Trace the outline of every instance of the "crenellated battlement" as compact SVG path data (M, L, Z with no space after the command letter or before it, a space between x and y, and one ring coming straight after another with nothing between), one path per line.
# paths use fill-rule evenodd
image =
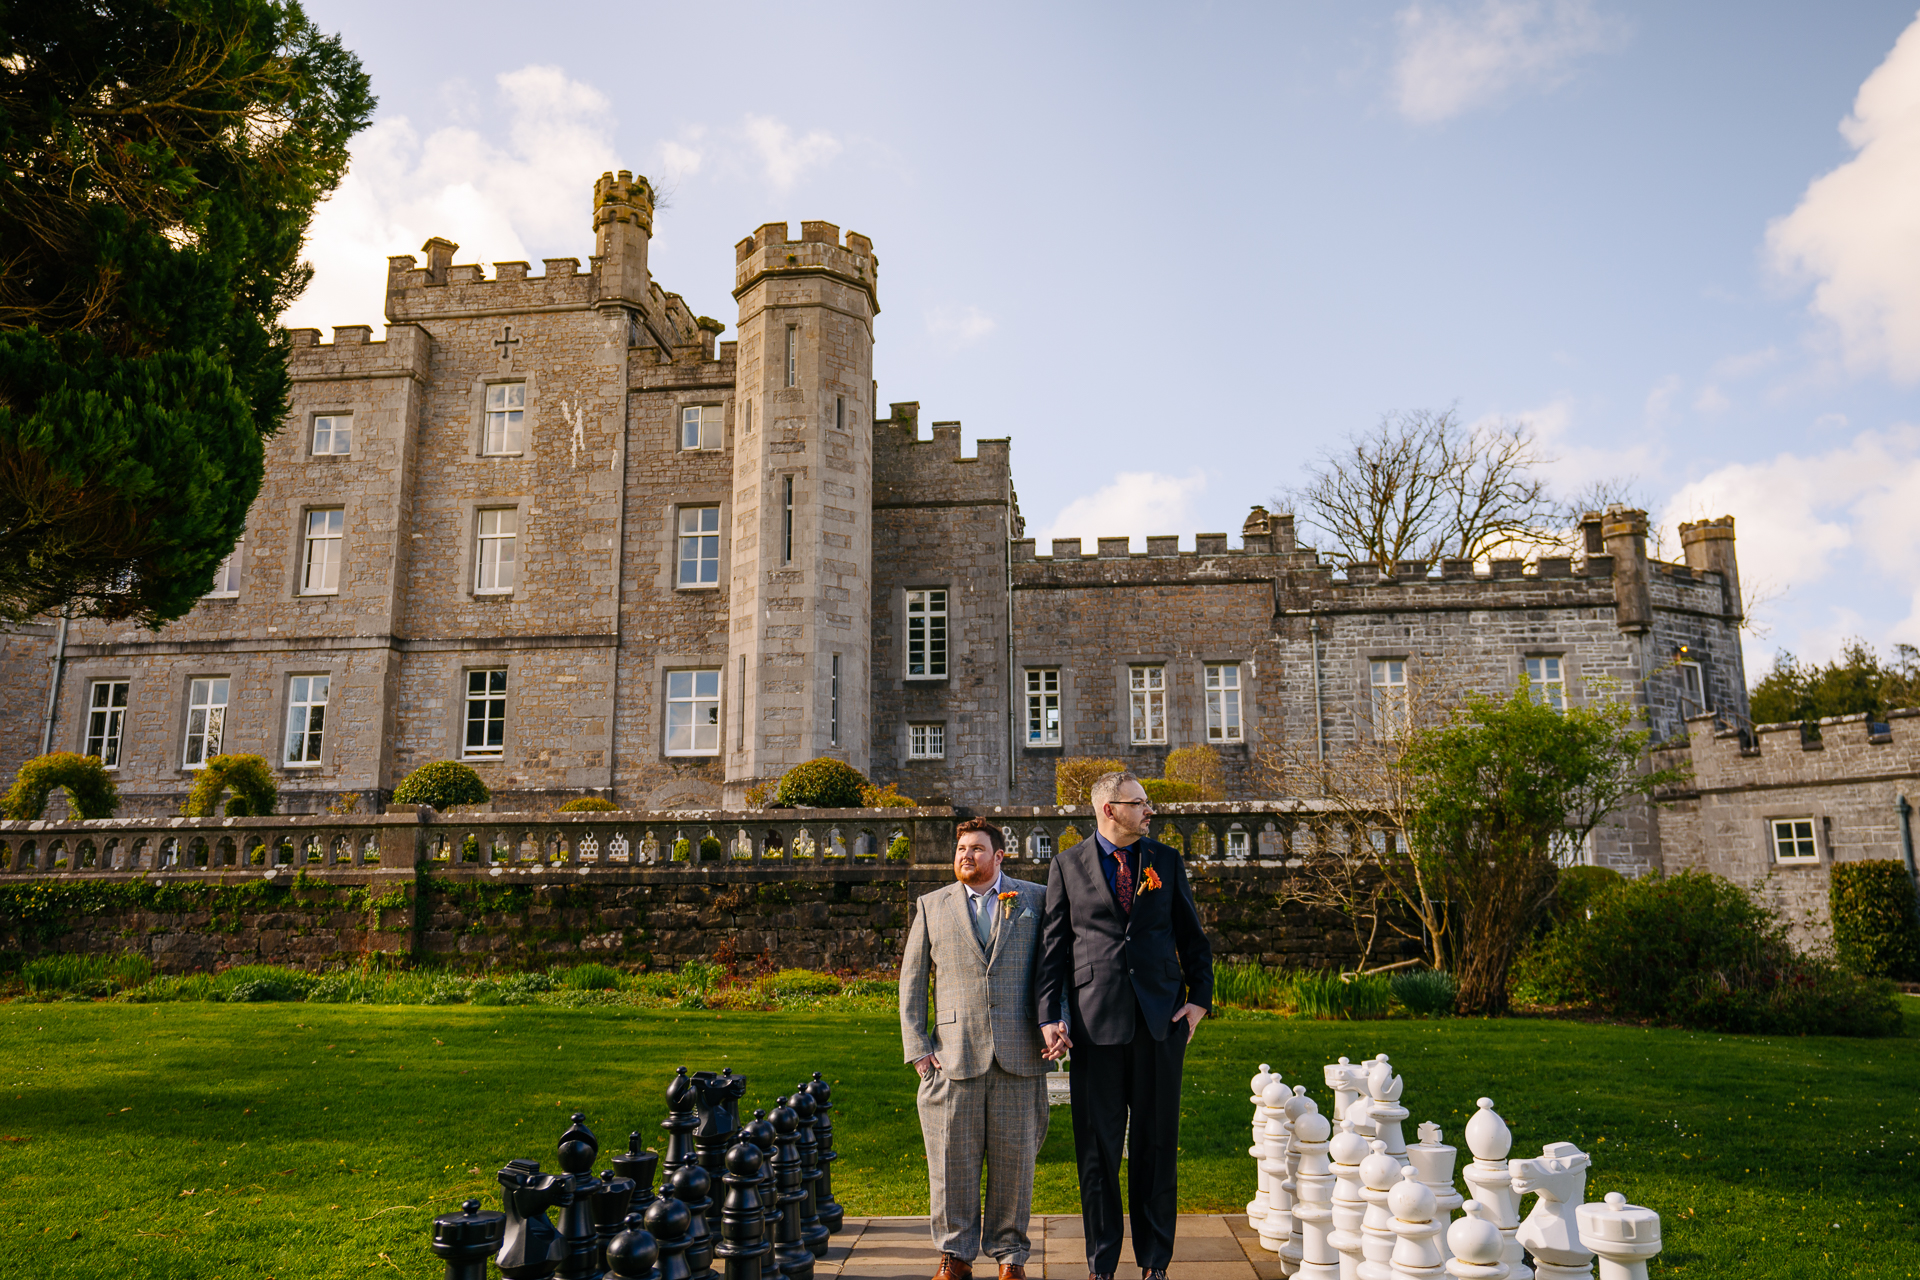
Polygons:
M929 438L919 436L917 402L893 404L891 416L874 422L874 501L877 506L909 506L924 503L946 505L1011 501L1017 510L1017 500L1012 498L1010 438L977 440L975 457L963 454L961 422L933 422Z
M295 382L361 376L410 376L425 380L428 374L432 340L425 331L411 324L387 326L384 340L373 341L371 325L335 326L332 342L321 342L318 328L289 329L289 372Z
M736 244L736 284L733 295L739 299L751 286L768 277L824 275L865 292L875 315L880 311L877 299L877 257L867 236L848 231L842 245L840 227L824 221L804 221L800 240L791 240L787 222L766 223Z

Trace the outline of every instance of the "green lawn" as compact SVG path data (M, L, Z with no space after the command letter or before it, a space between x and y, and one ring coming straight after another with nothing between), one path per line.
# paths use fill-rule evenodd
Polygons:
M662 1093L674 1067L732 1068L749 1076L754 1106L821 1069L836 1083L839 1198L853 1215L925 1212L925 1180L909 1071L900 1063L897 1025L886 1014L704 1013L614 1008L53 1003L0 1005L0 1252L7 1274L42 1277L328 1277L394 1271L424 1280L441 1272L425 1248L428 1219L470 1195L495 1199L494 1171L510 1157L550 1158L569 1111L583 1109L608 1149L637 1126L661 1146ZM1700 1276L1920 1276L1920 1090L1914 1086L1914 1042L1746 1038L1530 1020L1340 1023L1244 1020L1206 1023L1188 1058L1182 1207L1237 1212L1251 1193L1246 1080L1264 1060L1329 1104L1318 1068L1330 1058L1388 1052L1405 1075L1412 1120L1438 1119L1453 1142L1477 1095L1490 1094L1516 1133L1516 1156L1564 1138L1594 1155L1590 1199L1615 1189L1662 1212L1668 1248L1655 1273ZM1077 1210L1067 1116L1056 1109L1039 1176L1037 1211ZM1920 1003L1905 997L1912 1031Z

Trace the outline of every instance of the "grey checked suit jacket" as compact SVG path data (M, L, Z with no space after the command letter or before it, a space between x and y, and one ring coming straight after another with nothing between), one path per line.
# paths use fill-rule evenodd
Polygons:
M930 1053L937 1054L944 1074L953 1080L982 1076L995 1061L1009 1074L1036 1077L1049 1069L1035 1015L1041 917L1045 899L1045 886L1006 877L1003 884L1019 895L1010 919L996 902L992 947L983 949L976 935L963 884L958 881L920 898L901 963L899 993L905 1061L914 1062ZM931 979L936 1020L929 1036L928 997Z

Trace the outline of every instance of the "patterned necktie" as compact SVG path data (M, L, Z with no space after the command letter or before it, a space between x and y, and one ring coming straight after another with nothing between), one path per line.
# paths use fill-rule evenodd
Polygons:
M1115 887L1116 898L1123 913L1130 914L1134 895L1133 884L1133 877L1125 850L1117 848L1114 853L1116 864Z

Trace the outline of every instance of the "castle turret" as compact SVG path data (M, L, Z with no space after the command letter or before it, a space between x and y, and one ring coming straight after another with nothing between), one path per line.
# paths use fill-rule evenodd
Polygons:
M653 194L647 178L624 171L603 173L595 184L593 220L598 266L597 302L619 301L639 306L647 300L650 283L648 256L654 209Z
M1740 589L1735 548L1734 518L1729 514L1719 518L1679 524L1679 532L1687 565L1696 572L1711 571L1721 575L1725 611L1731 618L1738 619L1744 614Z
M870 758L870 601L872 542L872 353L876 263L870 240L825 222L804 222L800 241L789 241L786 223L767 223L737 246L735 297L739 305L738 405L734 470L729 679L742 699L741 730L727 741L728 795L813 757L831 755L867 772Z
M1645 511L1614 503L1603 514L1600 531L1605 550L1612 558L1616 626L1623 632L1645 633L1652 624L1652 613L1649 568L1645 542L1647 519Z

